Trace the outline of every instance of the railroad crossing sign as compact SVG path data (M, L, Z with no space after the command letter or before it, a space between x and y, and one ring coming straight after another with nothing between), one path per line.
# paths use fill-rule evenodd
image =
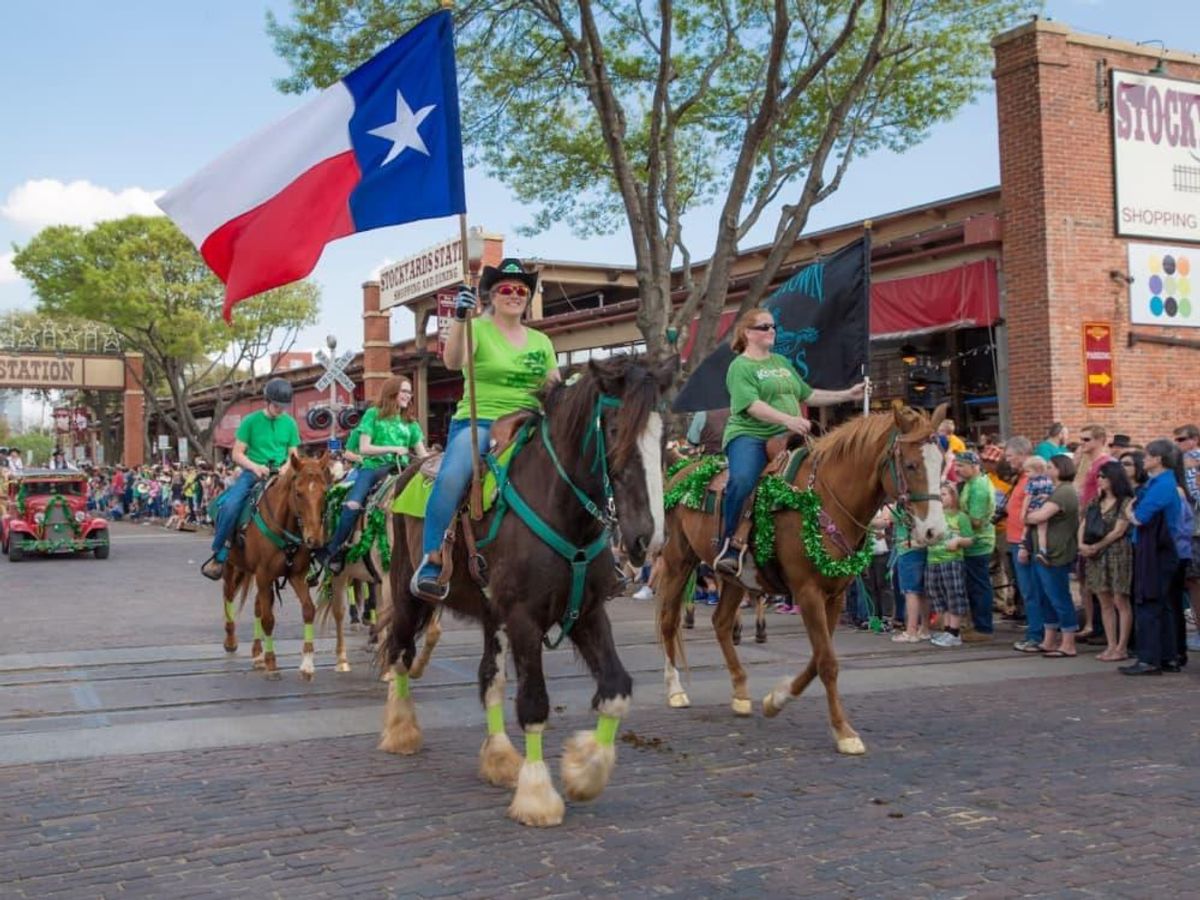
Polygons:
M324 390L328 388L335 382L348 391L353 392L355 386L353 380L345 373L345 369L355 355L349 351L334 359L323 350L318 349L315 355L318 362L327 370L315 384L316 390Z

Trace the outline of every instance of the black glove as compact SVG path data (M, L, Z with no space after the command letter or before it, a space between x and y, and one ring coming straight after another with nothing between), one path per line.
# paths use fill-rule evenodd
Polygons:
M477 309L477 299L475 290L466 284L460 286L455 300L454 315L458 320L466 320Z

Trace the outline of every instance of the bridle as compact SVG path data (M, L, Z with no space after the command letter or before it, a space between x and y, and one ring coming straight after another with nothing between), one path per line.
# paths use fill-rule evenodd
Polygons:
M889 496L885 485L885 494L893 503L894 517L905 524L911 526L915 520L913 504L918 502L935 503L942 503L940 493L918 492L910 492L901 459L901 444L936 444L936 436L931 433L929 437L918 441L900 441L901 433L898 428L893 428L890 435L888 449L880 466L881 481L886 485L886 481L883 477L885 470L891 477L895 492Z

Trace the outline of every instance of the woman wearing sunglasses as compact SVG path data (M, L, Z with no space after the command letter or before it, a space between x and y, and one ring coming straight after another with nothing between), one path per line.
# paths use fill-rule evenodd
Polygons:
M491 307L481 317L470 318L477 305L475 292L467 286L460 288L443 356L447 369L460 370L466 366L466 328L470 326L473 336L478 446L481 453L488 449L492 422L500 417L524 409L538 409L537 391L545 384L559 377L555 352L548 336L523 324L522 319L539 279L537 272L527 272L518 259L505 258L498 267L484 267L478 290L488 295ZM426 511L423 534L423 558L409 585L415 594L434 601L444 600L449 587L439 583L443 537L462 501L472 475L471 444L469 421L471 387L468 383L450 424L445 453Z
M750 555L732 540L746 503L767 463L766 443L771 438L788 432L800 435L808 434L812 424L803 414L802 405L823 406L861 400L865 389L862 383L841 391L817 390L806 384L786 358L773 352L776 334L776 326L772 313L762 308L744 313L735 326L731 348L738 354L730 365L726 378L731 403L729 420L724 433L724 448L729 464L729 477L723 504L721 546L715 568L724 574L739 578L744 585L754 591L760 588Z

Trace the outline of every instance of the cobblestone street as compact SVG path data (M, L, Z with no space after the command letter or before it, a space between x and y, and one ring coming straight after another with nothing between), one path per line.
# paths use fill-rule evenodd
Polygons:
M317 682L303 686L295 671L299 617L294 598L284 598L283 679L269 683L248 669L248 641L228 660L219 648L219 598L186 561L201 558L201 537L120 526L111 561L56 560L1 566L0 587L8 611L0 679L0 892L7 896L496 896L509 889L530 896L1019 896L1024 895L1187 896L1198 878L1200 693L1196 674L1124 680L1090 658L1068 661L1020 658L1000 642L953 651L900 647L876 635L838 634L848 712L870 748L863 758L835 754L819 687L772 720L732 717L728 686L705 620L689 636L693 709L666 709L650 604L618 599L611 605L623 657L635 676L635 707L622 726L616 770L608 790L591 804L569 803L563 827L547 830L524 829L505 818L508 793L485 785L476 776L476 756L484 731L473 680L479 642L472 627L454 624L415 695L425 730L425 748L417 757L391 757L374 749L384 691L357 648L352 674L334 676L327 639L321 639ZM556 771L563 740L574 730L591 726L589 681L569 652L547 656L553 715L546 740L547 760ZM808 655L797 617L772 616L768 644L740 647L758 697Z

